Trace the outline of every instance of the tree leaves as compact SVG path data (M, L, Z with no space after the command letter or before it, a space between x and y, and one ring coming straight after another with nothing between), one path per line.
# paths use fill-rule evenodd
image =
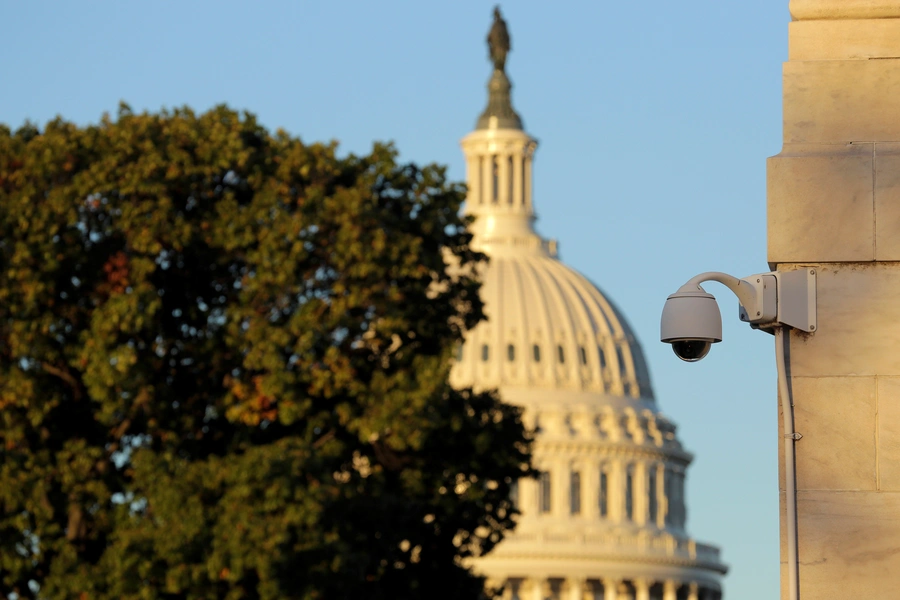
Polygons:
M483 583L459 564L459 559L487 551L512 527L515 510L508 500L511 482L529 473L529 443L517 411L493 396L448 387L451 350L483 316L473 267L486 257L470 250L466 223L458 214L464 190L439 167L397 163L393 147L377 144L369 155L338 157L336 144L305 144L281 131L270 135L252 116L220 107L199 116L188 109L136 115L123 105L117 118L81 128L57 118L44 128L0 129L0 587L21 597L202 598L477 597Z

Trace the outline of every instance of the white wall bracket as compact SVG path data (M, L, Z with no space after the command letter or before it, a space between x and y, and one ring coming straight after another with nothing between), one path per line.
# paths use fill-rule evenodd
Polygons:
M801 269L792 271L779 271L751 276L742 280L751 284L756 289L755 302L740 303L739 316L741 320L749 323L754 328L770 331L775 327L781 325L811 333L816 331L817 325L816 302L816 269Z

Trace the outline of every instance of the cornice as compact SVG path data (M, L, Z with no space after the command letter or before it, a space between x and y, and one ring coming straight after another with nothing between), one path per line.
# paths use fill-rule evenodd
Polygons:
M569 456L586 457L629 458L674 462L685 467L689 466L693 459L693 454L681 449L623 443L611 443L607 441L597 440L571 439L573 440L546 439L538 435L535 441L535 448L536 454L564 454Z
M594 562L610 562L624 564L665 566L669 567L697 569L714 572L724 576L728 571L728 566L717 562L692 559L681 557L642 555L630 555L622 553L610 553L578 554L564 551L554 552L548 551L526 552L504 552L505 546L499 546L491 554L483 558L493 558L499 560L538 560Z

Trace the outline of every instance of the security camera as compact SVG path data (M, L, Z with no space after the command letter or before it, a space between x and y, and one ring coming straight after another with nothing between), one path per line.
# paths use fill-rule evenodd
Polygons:
M687 362L698 362L710 352L711 345L722 341L722 319L715 297L704 290L699 284L708 281L715 281L723 284L738 296L740 319L755 328L771 331L777 326L784 325L810 332L815 331L815 270L765 273L741 279L723 273L711 272L695 276L667 298L661 317L660 338L662 342L670 343L676 356Z
M661 320L661 341L672 344L672 349L679 358L688 362L695 362L705 357L713 344L722 341L722 324L720 312L714 296L702 291L680 291L669 296L664 307Z

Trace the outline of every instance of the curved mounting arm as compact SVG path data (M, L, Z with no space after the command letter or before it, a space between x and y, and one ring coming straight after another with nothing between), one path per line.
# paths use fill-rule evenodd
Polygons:
M715 281L723 284L737 296L741 306L741 318L755 328L768 330L777 325L782 325L812 333L817 329L816 306L816 269L800 269L792 271L780 271L758 274L742 279L720 272L708 272L697 275L680 287L678 292L706 293L699 284L708 281Z
M733 292L737 296L740 303L743 306L749 311L757 306L760 300L759 296L759 292L753 285L748 282L722 272L705 272L692 278L678 289L679 292L693 292L698 291L705 292L700 284L707 281L713 281L721 283Z

